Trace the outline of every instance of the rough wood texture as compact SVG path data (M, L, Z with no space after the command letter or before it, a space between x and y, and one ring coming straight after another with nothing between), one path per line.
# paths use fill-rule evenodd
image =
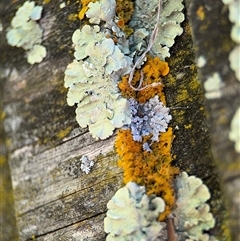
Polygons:
M225 199L228 209L229 221L233 240L240 240L240 198L240 155L234 150L234 143L229 140L228 135L232 118L236 110L240 105L240 85L229 65L228 57L235 44L230 37L230 33L232 26L229 20L228 13L228 7L220 1L194 1L189 2L188 7L196 51L197 58L200 56L204 56L206 60L206 65L199 69L201 83L204 83L211 74L215 73L219 73L224 84L221 90L222 96L216 99L206 99L205 101L209 116L212 152L216 165L225 195Z
M4 9L2 38L2 54L1 77L4 88L4 94L3 98L5 118L4 123L9 152L9 161L11 172L15 202L17 224L19 229L20 240L29 240L34 239L41 240L86 240L101 241L106 239L103 230L103 220L106 210L106 205L115 192L122 184L122 172L117 166L117 157L113 150L114 136L104 141L97 141L91 138L87 130L79 128L75 120L74 107L67 106L66 99L66 90L63 86L64 71L67 65L72 59L71 37L74 30L80 26L79 20L72 21L74 15L80 7L78 1L69 1L65 8L59 9L59 1L44 1L49 3L44 5L44 15L40 22L45 31L43 44L48 48L48 54L42 63L32 66L28 66L22 49L10 47L6 42L5 37L6 31L16 10L24 1L9 1L5 0L0 3L1 9ZM174 129L175 139L173 145L173 153L175 157L175 164L181 169L202 178L209 187L212 195L210 202L213 214L216 218L216 227L209 232L227 241L228 234L225 227L225 216L226 212L222 200L222 194L218 182L218 175L216 175L210 149L209 128L204 107L204 98L200 82L198 80L193 45L189 23L185 21L183 35L176 39L176 45L172 48L171 58L167 59L171 70L169 75L164 80L167 102L173 116L171 124ZM79 171L79 160L82 155L87 155L92 159L96 159L96 163L91 173L86 175Z

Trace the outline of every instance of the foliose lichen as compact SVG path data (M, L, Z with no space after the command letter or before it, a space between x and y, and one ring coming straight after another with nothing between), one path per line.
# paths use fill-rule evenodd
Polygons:
M151 143L155 141L159 141L159 135L161 132L165 132L168 127L168 124L172 118L169 114L170 109L164 106L162 102L159 101L159 96L154 96L156 97L152 98L144 104L140 104L132 98L129 101L132 116L131 123L129 126L131 130L134 141L142 142L144 136L151 135ZM145 142L144 149L149 148Z
M32 64L36 63L40 63L47 54L45 47L41 45L43 32L39 25L36 21L40 19L43 7L39 6L35 6L35 2L26 1L18 10L15 15L11 22L11 27L7 33L6 36L9 45L13 46L20 47L27 51L27 59L28 63Z
M126 241L136 241L140 240L149 241L162 240L166 240L166 224L157 221L159 213L163 212L165 206L164 202L161 198L152 196L147 196L145 192L145 187L139 186L133 182L128 182L125 187L119 189L108 203L107 206L108 210L107 212L107 216L104 220L104 230L108 235L105 241L115 241L119 240Z
M240 153L240 130L239 132L240 128L240 106L236 111L232 119L230 129L229 135L229 139L235 143L235 148L236 152Z
M199 240L206 241L210 240L210 236L204 232L214 227L215 223L215 220L213 216L210 212L210 208L206 201L210 198L210 194L207 186L203 184L202 180L194 176L188 176L186 172L182 172L179 176L177 176L175 181L176 195L177 198L176 203L176 207L173 211L173 215L175 216L175 220L176 230L178 234L180 241L186 241L184 240L192 241Z
M109 22L113 21L113 19L115 15L116 1L114 0L100 0L102 1L94 2L96 3L90 2L88 5L88 12L87 10L86 15L89 19L89 21L90 23L99 24L101 20L102 21Z
M230 35L233 41L237 44L232 50L229 56L230 65L231 69L235 72L235 75L238 81L240 81L240 64L239 66L240 58L240 17L239 19L240 11L240 1L238 0L222 0L223 3L228 5L229 13L229 19L233 24Z
M224 85L224 83L221 78L220 74L217 71L207 78L208 79L204 82L205 96L208 99L216 99L221 97L222 95L222 89Z
M85 15L89 8L88 5L90 2L94 2L97 0L81 0L81 9L79 13L78 12L78 16L80 20L84 19Z
M170 57L169 49L174 43L175 37L181 35L183 30L179 24L184 21L184 15L182 12L184 5L182 4L183 0L161 0L162 4L160 17L160 21L158 27L158 33L154 44L151 50L154 55L160 56L160 58L164 60L166 57ZM156 22L157 11L156 11L158 4L159 0L148 1L144 0L135 0L135 7L133 15L131 20L128 25L136 31L133 34L130 38L131 46L136 49L137 48L143 49L146 48L146 43L143 41L149 41L148 37L149 35L149 30L152 31ZM143 14L142 9L148 9L148 11Z
M119 128L126 124L130 124L131 120L131 114L127 100L120 95L117 85L117 83L121 76L130 72L131 68L132 58L124 54L129 51L126 43L122 48L120 43L116 44L111 37L112 35L111 29L104 28L100 30L98 25L86 25L74 32L72 38L75 50L74 55L75 59L67 68L65 72L65 87L69 89L67 99L69 105L77 104L76 114L76 118L80 126L84 127L88 126L90 132L94 138L104 139L110 136L115 128ZM95 3L89 2L89 9L86 13L92 23L98 23L103 22L103 25L107 23L121 31L113 22L115 8L108 10L107 6L113 2L112 0L107 0Z

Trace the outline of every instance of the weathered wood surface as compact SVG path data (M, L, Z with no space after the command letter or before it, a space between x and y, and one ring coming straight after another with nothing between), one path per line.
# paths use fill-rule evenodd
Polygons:
M58 1L51 1L44 6L44 14L40 23L45 30L44 43L48 50L48 54L42 63L30 67L26 62L23 50L8 46L4 36L16 9L23 1L2 1L0 5L5 11L2 20L3 29L2 34L2 56L1 76L4 87L3 103L6 116L4 122L5 132L8 139L9 158L15 202L16 216L20 240L29 240L33 239L42 240L88 240L101 241L106 239L103 230L103 221L106 210L106 205L115 192L122 184L122 170L117 167L117 157L113 150L114 136L104 141L97 141L91 138L87 130L79 128L75 120L74 108L66 105L66 90L63 86L64 69L72 60L71 36L75 29L81 24L77 21L70 21L68 17L79 9L79 3L75 1L70 1L66 8L60 10ZM176 43L172 50L172 54L168 61L171 69L170 73L164 80L168 106L172 109L173 120L171 123L176 137L173 144L173 153L176 157L175 164L181 169L202 178L209 187L212 195L210 203L217 222L211 233L226 240L225 216L226 212L223 204L222 193L219 187L219 179L215 172L213 160L210 149L209 127L204 108L204 98L201 86L198 80L190 26L187 21L183 24L184 28L184 34L176 39ZM79 160L83 154L93 159L97 160L90 175L83 174L79 169Z
M228 57L235 44L230 36L232 24L229 20L229 14L228 7L220 1L200 1L195 0L193 1L188 1L188 5L190 21L192 28L194 42L196 49L196 57L204 56L206 60L206 65L199 69L200 80L203 84L212 73L219 73L224 84L221 90L221 97L214 99L206 99L205 103L209 116L211 140L211 144L213 156L220 179L224 193L225 200L227 204L229 215L229 221L233 240L240 240L240 164L240 155L235 151L233 143L229 140L228 136L230 129L230 124L235 112L240 105L240 84L237 80L234 73L229 67ZM239 132L240 130L235 130Z

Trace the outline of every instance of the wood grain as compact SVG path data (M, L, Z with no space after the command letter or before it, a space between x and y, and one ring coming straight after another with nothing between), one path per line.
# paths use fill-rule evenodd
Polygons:
M4 125L7 141L9 162L11 174L17 222L20 240L38 240L43 241L60 240L83 240L102 241L106 239L103 229L103 221L106 210L106 205L118 188L122 186L122 171L117 165L117 157L113 147L115 136L103 141L93 139L86 128L80 128L75 119L75 107L67 107L66 98L67 89L63 86L64 71L67 65L73 60L71 35L83 22L69 20L69 16L76 13L79 8L79 1L70 1L66 8L60 9L58 1L51 1L44 5L44 15L40 22L45 30L43 45L47 47L49 53L42 63L32 66L28 65L22 49L9 46L6 41L5 36L7 29L16 10L24 1L13 1L3 0L0 4L1 9L5 9L2 21L3 29L2 33L3 39L1 47L2 53L2 65L0 66L1 80L4 89L2 99L4 106L3 110L5 114ZM209 232L227 241L223 227L226 223L226 210L223 201L223 194L219 185L220 178L217 174L210 147L211 143L209 123L206 115L204 97L195 62L195 55L191 33L191 29L186 16L186 20L183 24L184 34L177 38L174 46L171 50L171 58L167 59L170 67L170 74L163 79L167 101L173 116L171 124L174 130L175 139L173 143L172 153L175 158L174 164L191 175L195 175L203 179L210 189L212 197L210 203L213 213L216 218L216 227ZM95 165L88 176L80 171L80 159L82 155L86 155L91 159L95 160Z

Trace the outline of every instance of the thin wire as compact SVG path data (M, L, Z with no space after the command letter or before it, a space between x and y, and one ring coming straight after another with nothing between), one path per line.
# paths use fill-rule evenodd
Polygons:
M138 65L138 64L142 62L146 56L146 55L151 49L156 39L158 31L158 27L160 19L161 5L161 0L159 0L158 4L157 17L155 26L153 31L150 37L150 40L148 45L146 49L136 62L131 70L129 77L128 83L131 88L136 91L139 91L149 87L155 87L159 85L161 85L161 83L154 82L154 83L147 85L146 86L141 88L141 86L143 82L143 72L141 69L141 76L139 85L137 88L132 85L132 81L135 70Z

